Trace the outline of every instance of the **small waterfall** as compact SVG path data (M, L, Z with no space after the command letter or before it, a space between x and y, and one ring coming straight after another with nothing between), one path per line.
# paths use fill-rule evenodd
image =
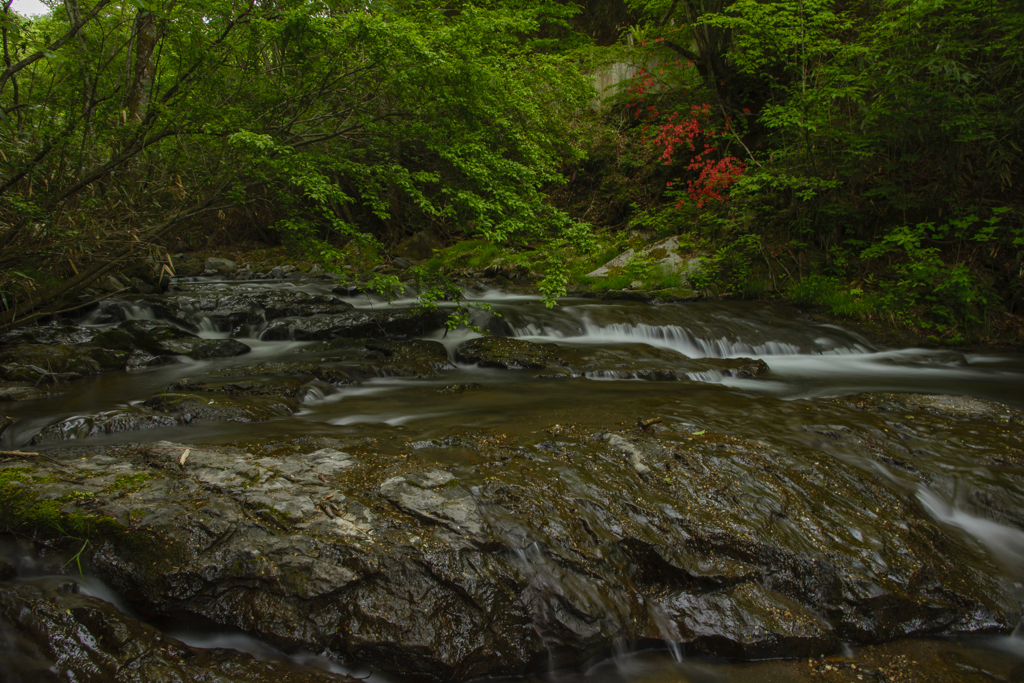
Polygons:
M758 356L798 355L805 353L798 345L777 341L769 341L762 344L754 345L739 341L731 341L727 338L711 339L696 337L683 327L672 325L661 325L616 323L600 326L585 324L579 335L569 335L531 323L521 326L515 326L515 337L531 338L541 341L546 339L588 343L641 343L674 351L691 358L722 358Z
M126 319L131 320L151 320L156 318L154 311L150 305L144 303L128 302L124 302L123 306L125 313Z
M652 621L657 628L671 655L676 662L683 662L683 654L679 644L681 637L677 625L671 621L661 606L655 603L647 601L648 613Z
M303 398L303 403L318 403L323 402L327 399L327 394L323 388L318 386L313 385L306 387L306 394Z
M723 382L724 376L721 372L714 370L706 370L708 371L690 372L686 373L687 379L698 382L719 384Z
M926 487L918 486L917 498L924 508L936 521L961 529L989 552L994 559L1008 569L1019 579L1024 578L1024 531L1011 527L1005 526L991 520L973 515L948 503Z
M198 336L205 339L226 339L231 337L231 333L230 329L226 330L220 328L212 317L208 316L203 316L197 319Z
M153 309L149 304L118 299L109 299L101 302L99 306L80 320L81 324L87 326L100 326L114 324L130 320L152 320L157 318Z

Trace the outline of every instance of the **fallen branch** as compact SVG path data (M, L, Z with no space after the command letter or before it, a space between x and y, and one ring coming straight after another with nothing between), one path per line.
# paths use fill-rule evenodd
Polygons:
M4 457L8 460L34 458L42 458L47 460L62 468L69 469L76 469L75 467L61 462L49 456L36 452L25 452L16 450L14 451L0 451L0 457Z
M69 304L69 299L77 295L88 286L111 270L120 262L131 255L136 242L132 242L104 261L82 271L79 275L68 279L38 296L31 296L24 300L16 302L0 315L0 329L8 329L15 325L20 326L40 317L54 314L53 308ZM223 183L206 198L183 210L179 211L155 226L145 234L142 241L149 242L163 238L182 222L210 210L212 204L220 198L228 183ZM24 317L18 318L18 311L23 312Z

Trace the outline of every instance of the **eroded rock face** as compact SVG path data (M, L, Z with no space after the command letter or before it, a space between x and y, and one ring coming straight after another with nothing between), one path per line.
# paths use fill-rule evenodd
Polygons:
M1021 590L1010 573L973 545L956 541L938 523L917 491L878 473L882 467L920 477L934 491L945 491L943 468L932 468L933 454L912 451L914 429L948 430L964 423L981 465L1024 466L1024 437L1018 411L972 400L967 413L938 399L868 396L836 400L843 410L872 412L884 426L808 425L808 443L789 442L785 447L677 424L654 433L624 430L593 433L556 425L540 436L515 438L463 432L386 453L366 444L347 447L311 436L288 454L166 443L46 452L54 461L30 458L0 464L0 473L14 472L2 490L1 523L21 529L34 507L107 520L90 547L92 569L154 620L191 615L260 635L274 644L371 662L386 669L454 681L485 675L515 675L546 666L578 668L620 639L645 644L671 639L690 652L746 659L813 656L832 652L842 641L874 644L903 636L1012 629L1021 617ZM1010 493L975 496L963 504L968 513L999 521L1007 535L1023 527ZM451 471L416 453L450 447L473 453L472 464ZM827 458L817 438L844 450L845 458ZM195 396L221 394L192 388Z
M304 667L300 669L289 663L258 661L250 655L230 650L195 650L126 614L96 598L79 594L77 582L51 577L29 583L0 583L0 645L4 653L0 660L0 676L3 680L32 682L73 680L92 681L180 681L238 683L352 683L357 679Z
M454 476L446 471L436 470L426 473L393 477L380 484L380 492L400 509L414 516L420 516L434 523L442 525L453 532L482 545L488 538L484 521L474 497L457 483Z

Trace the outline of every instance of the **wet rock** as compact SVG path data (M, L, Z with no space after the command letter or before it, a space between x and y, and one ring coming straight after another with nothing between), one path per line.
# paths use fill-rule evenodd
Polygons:
M219 381L202 381L186 378L172 384L168 387L167 392L215 392L230 396L275 396L284 398L290 401L301 401L307 392L303 381L293 378L248 379Z
M359 467L347 456L331 448L301 456L306 468L278 459L164 444L142 449L126 448L119 459L97 455L73 459L78 484L56 481L39 484L39 495L89 500L87 507L68 502L67 511L99 516L142 531L138 535L97 543L90 560L97 572L151 614L179 617L190 615L254 632L284 647L309 647L347 654L392 670L416 672L440 680L462 680L487 673L520 674L538 665L543 646L531 628L523 605L505 589L495 590L495 579L515 592L518 581L501 557L467 551L470 536L480 519L466 490L434 473L410 473L394 484L394 497L437 491L441 501L411 501L407 512L364 488L360 480L338 490ZM141 465L152 476L121 497L103 494L117 471L137 472ZM421 550L397 539L410 538L408 528L420 536L438 536L432 548ZM392 540L381 537L397 522L401 528ZM86 497L70 495L75 489L96 494ZM2 509L0 516L10 523L11 508Z
M352 305L335 297L323 295L315 295L300 291L270 290L270 291L247 294L246 296L263 308L266 320L272 320L284 317L305 317L317 315L332 315L346 312L353 309Z
M125 351L95 347L82 347L82 351L91 359L97 363L99 372L105 372L121 370L125 369L130 358L131 354Z
M640 290L622 289L624 290L609 290L602 293L600 297L602 300L615 301L633 301L647 303L651 301L653 297L650 293Z
M1011 422L1024 423L1024 411L1003 404L967 396L879 393L877 394L864 394L835 400L863 409L875 411L914 410L940 415L968 418L992 419L1002 422Z
M395 256L414 261L420 261L432 258L434 249L440 246L432 234L427 231L421 231L399 243L395 248L393 252Z
M260 422L279 416L292 414L298 409L299 401L293 397L278 395L229 395L210 397L195 393L180 393L168 392L147 399L143 404L148 409L165 413L173 413L181 416L181 420L186 423L216 421L247 422Z
M52 345L56 344L72 346L88 342L94 338L95 331L85 327L61 322L57 322L49 325L24 327L7 332L0 336L0 345Z
M204 271L220 274L227 274L232 273L238 270L238 266L235 262L225 258L221 258L211 257L206 260L204 266Z
M293 317L336 314L352 310L351 305L333 296L315 295L299 290L268 289L270 290L239 291L226 296L216 291L197 293L190 291L147 298L146 303L151 306L161 318L194 330L203 325L238 335L257 328L268 321L283 317Z
M363 285L353 284L342 284L332 288L331 292L340 296L354 297L366 294L365 288Z
M119 325L118 329L131 335L133 346L138 349L156 355L186 355L196 359L237 356L250 351L250 347L236 340L228 339L203 339L166 322L151 320L131 320Z
M440 342L414 339L399 342L363 340L349 346L356 351L355 362L344 364L346 372L365 378L388 376L411 377L432 377L444 372L454 370L455 366L448 360L447 350Z
M154 618L185 615L257 634L283 647L324 649L373 662L384 669L453 681L583 665L621 641L651 644L671 639L688 652L742 659L818 656L833 651L841 641L872 644L904 636L1011 630L1020 620L1018 569L1002 570L985 545L1018 538L1012 513L1021 507L1017 488L954 499L972 463L916 489L912 473L881 477L874 458L910 458L902 434L933 429L943 437L967 419L970 451L970 463L992 449L1005 459L1021 437L1020 426L995 415L978 419L921 410L864 412L830 400L822 403L834 416L789 432L780 446L666 420L660 433L611 432L611 438L565 424L520 437L475 434L464 429L389 451L370 441L357 448L320 440L314 448L260 453L166 443L95 450L48 449L48 460L0 464L0 472L18 466L0 495L19 504L0 506L0 523L22 529L33 500L58 501L60 511L117 525L89 548L95 570ZM469 454L452 473L434 464L441 448ZM999 531L974 543L956 524ZM842 423L852 414L871 424L859 430ZM195 390L191 396L223 398L217 391ZM924 456L914 463L923 474L930 465ZM258 381L243 391L264 391ZM942 457L965 449L956 443ZM637 478L637 462L650 470ZM949 472L942 460L931 469Z
M748 582L718 592L696 595L681 591L658 602L666 615L676 623L682 640L688 641L688 651L738 659L755 659L783 651L790 657L804 658L831 651L839 646L839 640L829 624L795 600L752 582Z
M133 336L124 330L114 329L110 329L96 334L92 340L92 344L102 349L130 352L133 348Z
M687 378L689 372L696 370L699 365L684 358L675 352L647 347L641 359L632 349L563 347L552 343L540 344L520 339L496 337L484 337L469 341L459 346L455 353L456 359L464 363L474 363L484 367L517 370L530 369L547 370L541 377L562 378L573 375L601 379L639 379L651 381L675 381Z
M475 364L485 367L504 369L542 369L566 365L559 347L555 344L540 344L518 339L495 337L483 337L466 342L458 347L455 353L456 360L465 363Z
M53 387L50 385L38 385L26 383L16 384L4 383L0 388L0 401L17 401L32 400L51 396Z
M0 678L6 681L172 681L239 683L302 683L355 682L350 677L295 665L287 661L270 662L257 660L250 655L231 650L196 650L94 597L78 594L78 584L71 580L55 578L28 584L0 583L0 646L5 651L0 666Z
M721 359L707 358L701 359L702 363L721 372L726 376L750 379L762 377L771 371L765 360L745 358L725 358Z
M482 385L475 383L462 383L458 384L448 385L437 390L438 393L445 394L455 394L476 389L481 389Z
M160 317L185 326L188 330L209 329L239 335L247 329L260 326L264 321L264 315L260 306L249 298L238 295L220 296L215 293L198 296L189 294L164 297L155 309L160 311Z
M440 469L422 474L399 476L388 479L380 485L380 492L403 511L446 527L455 533L466 537L480 544L487 540L483 518L472 495L458 484L453 475Z
M387 309L379 311L354 310L344 314L319 316L312 318L277 320L268 327L260 337L265 340L278 340L293 339L299 341L322 341L345 337L354 338L373 338L390 337L403 338L421 336L442 326L449 315L441 310L409 309Z
M64 344L43 345L39 344L22 344L0 349L0 364L14 368L5 370L5 378L14 381L32 381L39 378L39 374L48 375L62 373L75 373L80 376L96 374L101 365L82 349Z
M243 366L214 372L214 376L243 377L259 376L303 378L303 380L316 379L338 386L352 384L357 381L348 373L340 369L326 367L321 364L313 363L294 363L270 361L256 364Z
M162 427L170 427L179 424L174 417L163 415L155 415L133 408L129 408L99 413L94 415L73 417L61 420L45 428L32 439L33 443L79 439L95 436L145 430Z

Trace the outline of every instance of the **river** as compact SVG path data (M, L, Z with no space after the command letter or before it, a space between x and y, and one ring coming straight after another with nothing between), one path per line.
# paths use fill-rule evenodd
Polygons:
M621 631L635 610L554 564L548 549L564 539L550 527L520 531L494 487L494 459L480 450L481 440L492 439L529 454L529 468L557 473L563 483L547 493L603 502L611 480L581 464L597 433L632 430L662 450L644 450L644 465L665 488L658 499L698 503L677 487L690 467L701 476L728 479L732 500L751 506L743 520L771 526L777 542L800 553L829 555L820 542L857 548L851 566L889 591L881 577L897 573L891 553L872 495L856 499L823 481L814 532L800 515L773 507L790 494L759 478L765 467L734 459L747 452L782 453L771 466L871 483L958 548L953 564L968 562L986 577L966 593L988 605L972 613L973 626L898 628L887 636L836 627L839 646L809 661L783 648L734 659L727 648L658 646L658 638L612 638L581 660L543 677L569 681L804 681L835 673L835 680L884 680L857 677L897 659L940 661L969 680L1011 680L1024 662L1024 638L1009 633L1024 596L1024 472L1020 464L1021 424L1010 413L1024 407L1024 354L881 347L841 326L821 324L784 305L742 301L656 303L565 297L551 310L536 296L470 286L465 303L479 331L428 329L416 337L443 345L444 353L398 361L392 346L380 350L299 324L307 318L228 315L223 301L275 293L340 300L356 311L406 310L417 302L410 296L389 303L372 294L347 292L328 280L242 281L202 279L181 281L163 301L174 303L174 321L206 340L236 339L252 349L242 355L194 360L184 355L154 367L88 376L45 398L4 405L15 424L0 437L5 450L171 443L288 455L290 444L321 438L347 444L359 458L417 458L450 473L480 506L484 520L510 549L518 547L519 576L533 593L566 596ZM242 419L194 419L151 402L170 386L179 392L249 376L280 382L280 373L258 371L274 364L323 368L337 374L287 380L294 406ZM149 300L110 300L78 322L86 330L100 332L161 318L167 310ZM641 591L665 643L708 626L681 622L682 598ZM233 627L220 636L205 629L172 633L194 646L262 650L261 657L285 657ZM662 462L653 453L698 441L706 451L700 464L679 454ZM593 539L630 535L597 513L588 519ZM932 632L952 639L903 640L886 646L856 644ZM898 397L879 407L862 396L932 396L926 406ZM609 555L610 574L632 582L636 571ZM481 347L484 339L516 340L516 347ZM808 486L786 474L797 495L810 495ZM709 508L693 515L710 523L722 513ZM837 624L843 619L812 608L814 617ZM991 405L1006 407L1008 417L993 416ZM957 631L994 634L955 637ZM509 484L517 472L502 470Z

